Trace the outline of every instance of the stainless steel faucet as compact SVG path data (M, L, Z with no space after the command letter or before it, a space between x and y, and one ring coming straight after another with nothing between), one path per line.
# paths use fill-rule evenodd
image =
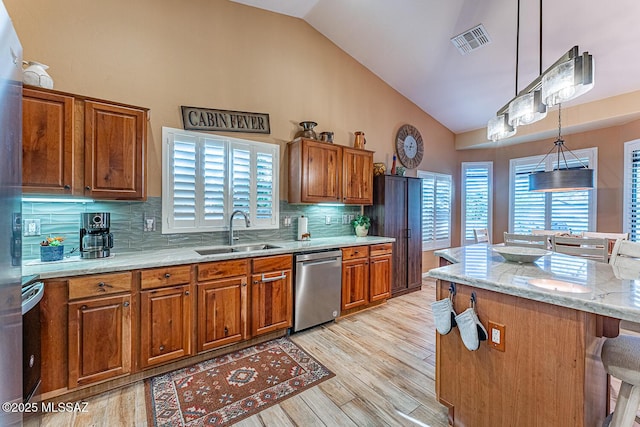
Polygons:
M244 218L246 227L250 227L251 225L250 220L248 214L240 210L235 210L231 215L230 219L229 228L229 246L233 245L234 240L240 239L238 237L234 238L233 233L233 220L235 215L237 214L241 214Z

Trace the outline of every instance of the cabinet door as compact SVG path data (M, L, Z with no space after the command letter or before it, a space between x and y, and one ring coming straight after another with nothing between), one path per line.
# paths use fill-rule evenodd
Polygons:
M390 296L390 287L392 271L392 254L370 257L370 263L369 267L370 275L370 292L369 301L372 302L389 298Z
M251 301L252 309L252 335L255 336L281 329L291 327L292 323L292 292L291 269L268 273L252 274L252 297Z
M406 237L407 221L407 214L406 210L407 198L407 179L402 177L385 177L385 214L384 235L388 237L393 237L397 240L393 243L393 260L392 265L393 271L392 276L391 293L400 292L407 289L407 241Z
M422 281L422 179L409 178L407 182L407 259L407 287L408 289L421 287Z
M364 258L347 261L343 261L342 268L342 310L346 310L365 305L368 303L368 299L367 290L369 282L369 277L368 258Z
M129 373L131 368L131 321L130 294L124 295L80 300L68 303L69 351L69 389L82 385Z
M191 346L192 302L190 285L183 285L174 287L140 292L141 306L141 341L140 345L141 359L141 365L145 367L173 360L191 354Z
M145 167L146 145L146 111L142 109L137 109L91 101L85 101L85 195L90 197L110 199L134 199L138 200L146 198L146 171Z
M22 170L23 192L30 192L60 194L72 194L74 187L74 139L73 135L74 121L74 97L32 89L25 87L23 93L22 164Z
M343 203L350 204L371 205L373 201L373 152L343 147L342 190Z
M340 197L342 153L341 147L332 144L303 140L302 151L302 194L301 201L307 203L330 202L340 202Z
M241 276L198 284L198 323L197 327L198 333L198 351L204 351L246 339L246 313L246 300L247 276Z

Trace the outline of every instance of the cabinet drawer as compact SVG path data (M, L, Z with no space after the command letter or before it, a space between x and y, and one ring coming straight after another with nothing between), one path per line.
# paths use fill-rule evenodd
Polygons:
M386 243L382 244L378 244L372 245L370 247L370 256L372 257L382 255L391 254L392 252L392 243Z
M369 246L358 246L354 247L342 248L342 253L343 261L345 261L354 259L365 258L369 256Z
M286 270L292 268L292 255L283 255L281 256L272 256L268 257L256 258L252 260L252 272L257 273L270 272L280 270Z
M248 274L248 259L243 259L241 260L223 261L199 264L198 267L198 281L200 282L208 280L219 279L227 277L243 276Z
M88 276L76 278L72 278L68 280L69 294L69 300L87 297L100 296L117 293L131 291L131 286L132 276L130 272L120 273L97 275Z
M141 289L147 289L183 284L187 284L191 282L191 267L187 265L188 266L181 266L161 268L145 270L141 271Z

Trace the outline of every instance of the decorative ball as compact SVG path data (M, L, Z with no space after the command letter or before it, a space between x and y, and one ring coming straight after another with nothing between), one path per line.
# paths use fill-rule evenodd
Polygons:
M373 170L374 176L377 176L384 175L386 171L386 167L384 163L380 162L378 163L374 163L373 166Z

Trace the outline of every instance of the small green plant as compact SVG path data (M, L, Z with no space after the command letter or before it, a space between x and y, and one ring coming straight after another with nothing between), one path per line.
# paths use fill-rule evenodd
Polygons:
M357 215L353 221L352 220L352 225L354 228L358 226L363 226L366 228L364 229L369 229L371 224L371 221L369 217L365 215Z
M57 246L61 246L63 241L65 240L65 238L60 236L56 236L58 237L48 237L43 241L39 244L42 246L50 246L54 247Z

